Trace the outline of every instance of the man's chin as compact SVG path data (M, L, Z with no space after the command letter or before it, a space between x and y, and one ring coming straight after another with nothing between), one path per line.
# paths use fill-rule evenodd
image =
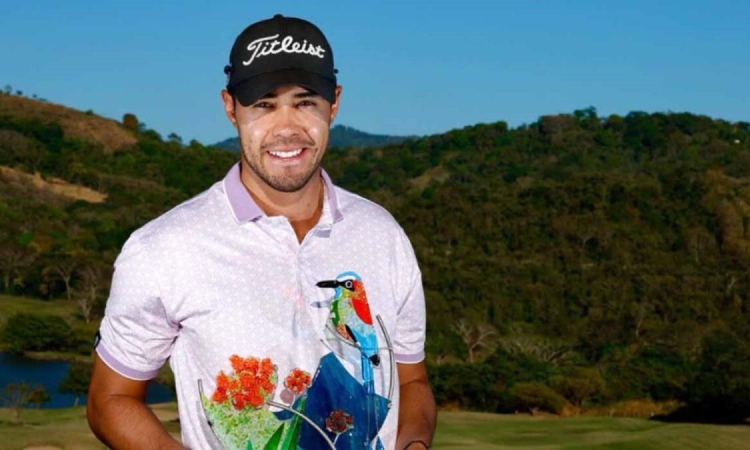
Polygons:
M317 170L311 173L311 174L300 177L296 177L292 178L288 177L273 177L264 181L273 189L280 192L289 193L299 192L309 185Z

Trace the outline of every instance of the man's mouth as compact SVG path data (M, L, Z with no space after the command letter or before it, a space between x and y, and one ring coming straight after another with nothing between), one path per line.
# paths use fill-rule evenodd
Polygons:
M285 159L292 158L297 156L301 154L303 150L303 148L298 148L296 149L287 150L281 151L269 151L269 155L270 154L275 157Z

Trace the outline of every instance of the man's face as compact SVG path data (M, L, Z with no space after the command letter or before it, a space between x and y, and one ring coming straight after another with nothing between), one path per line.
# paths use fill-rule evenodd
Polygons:
M238 130L242 155L242 172L243 180L260 189L270 188L280 192L296 192L313 183L327 145L330 125L338 110L340 87L336 89L336 103L332 105L320 96L302 87L289 85L279 88L246 107L233 100L226 91L222 92L226 114Z

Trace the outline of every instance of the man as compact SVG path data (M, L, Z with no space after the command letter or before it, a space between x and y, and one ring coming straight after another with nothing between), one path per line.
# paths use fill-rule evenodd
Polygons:
M373 448L424 449L430 445L435 423L435 406L423 362L425 321L421 275L407 236L383 208L333 185L320 165L327 144L329 129L338 111L341 87L337 86L332 51L322 32L310 22L279 16L250 25L238 37L231 51L227 87L222 93L224 108L241 141L241 160L222 181L141 228L130 237L117 261L112 289L100 330L88 404L88 419L94 433L111 448L333 448ZM168 358L175 376L183 444L173 440L144 402L146 385Z

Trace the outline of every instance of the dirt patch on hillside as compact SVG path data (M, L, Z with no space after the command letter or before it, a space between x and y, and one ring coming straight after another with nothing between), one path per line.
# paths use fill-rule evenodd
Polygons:
M419 191L424 190L428 186L430 182L434 181L441 184L448 180L450 177L450 172L440 165L427 170L419 176L411 180L411 182L415 189Z
M134 145L137 141L133 133L122 127L117 121L101 117L94 114L89 114L60 105L40 101L12 95L0 94L0 115L6 115L13 118L28 119L37 118L45 122L59 122L66 137L75 138L102 144L107 151L115 151Z
M103 203L106 199L108 195L83 186L72 184L57 178L52 178L44 179L37 173L31 175L8 167L0 166L0 178L6 182L23 182L28 183L41 190L46 190L59 196L74 200L80 200L92 203Z

